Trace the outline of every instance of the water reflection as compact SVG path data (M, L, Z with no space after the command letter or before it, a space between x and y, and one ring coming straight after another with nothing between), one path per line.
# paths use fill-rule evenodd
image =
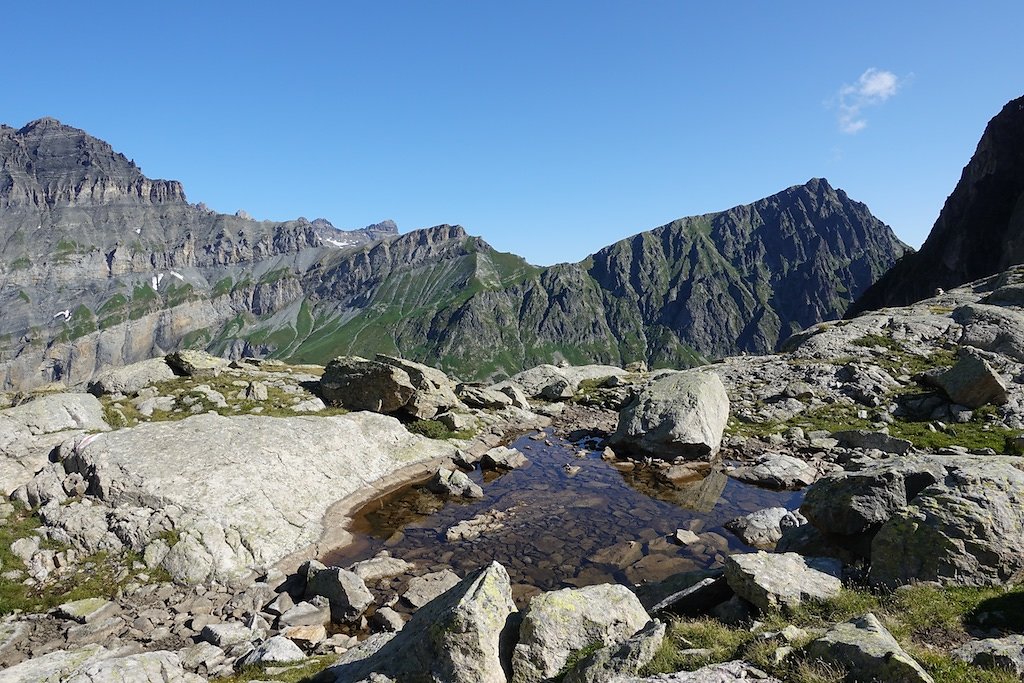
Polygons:
M655 468L640 466L624 473L589 448L581 458L580 447L555 438L545 443L522 437L514 445L532 461L524 468L500 474L473 472L471 478L483 486L485 498L471 501L447 501L416 484L368 505L354 519L351 529L356 541L323 557L325 562L344 566L372 556L383 549L426 570L452 569L461 576L495 559L506 565L520 595L567 586L611 582L635 584L660 580L676 572L719 566L729 552L750 550L722 527L731 518L770 506L798 507L802 493L763 490L730 479L719 469L711 469L704 477L667 477ZM697 533L698 539L685 547L669 539L680 527ZM459 533L447 532L461 522ZM460 532L468 527L480 533ZM581 468L572 475L566 469Z

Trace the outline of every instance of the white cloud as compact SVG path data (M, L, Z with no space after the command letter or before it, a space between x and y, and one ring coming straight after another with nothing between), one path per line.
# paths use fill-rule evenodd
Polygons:
M867 121L863 114L863 109L883 103L896 94L903 85L903 80L891 72L872 67L863 72L854 84L845 84L839 89L837 101L839 130L846 134L855 134L867 127Z

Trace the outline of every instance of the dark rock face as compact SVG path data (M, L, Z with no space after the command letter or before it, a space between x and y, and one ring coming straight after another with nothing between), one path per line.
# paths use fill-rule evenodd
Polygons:
M850 308L848 316L885 307L906 305L933 295L936 288L947 289L1000 272L1012 265L1024 262L1024 121L1024 96L1011 101L989 122L973 157L964 169L960 180L948 199L921 250L903 258Z
M552 361L619 363L642 361L683 367L734 352L769 352L796 329L842 315L849 303L904 253L905 246L864 207L820 178L730 211L683 219L613 244L579 263L537 269L514 255L499 253L458 226L444 225L400 235L391 220L346 233L322 219L276 223L253 220L243 211L227 216L187 202L179 182L147 179L133 162L83 131L44 118L19 129L0 129L0 387L27 387L55 380L73 384L89 380L98 369L131 363L185 347L230 357L249 354L323 363L336 356L386 354L426 362L463 378L489 378Z

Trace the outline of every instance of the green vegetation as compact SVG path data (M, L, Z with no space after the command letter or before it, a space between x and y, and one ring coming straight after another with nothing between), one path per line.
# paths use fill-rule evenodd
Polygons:
M65 342L72 341L95 331L98 329L97 323L90 309L84 305L79 305L72 312L70 317L66 323L63 331L56 337L56 341L61 342Z
M103 303L97 310L97 314L101 316L117 311L119 311L128 305L129 301L127 297L120 293L118 293Z
M212 292L212 298L216 298L227 294L232 291L232 277L225 277L217 282L214 286Z
M282 683L313 683L319 673L333 664L338 659L338 655L324 655L310 658L294 666L275 664L263 666L246 666L230 676L211 679L211 683L245 683L252 680L269 681L274 681Z
M806 603L786 613L772 612L762 615L760 632L776 632L790 624L812 632L870 611L874 613L907 651L940 683L965 683L969 681L992 683L1008 683L1019 679L1005 670L975 667L955 660L947 654L948 650L972 638L968 629L981 626L1018 632L1024 628L1024 587L1012 588L939 587L909 586L888 594L859 589L845 589L833 600ZM682 619L671 624L664 643L643 673L647 675L682 670L693 670L710 663L740 659L745 660L783 680L798 683L837 682L843 680L845 672L809 659L801 651L814 637L809 635L790 644L796 650L780 662L775 661L775 648L786 644L780 639L765 639L743 627L728 626L712 619Z
M19 290L18 297L26 303L31 303L30 297L28 295L24 290Z
M285 267L269 271L261 276L259 280L259 284L272 284L284 279L294 277L289 268Z
M406 425L407 430L412 433L421 435L428 438L441 440L452 439L458 439L462 440L471 438L475 434L475 430L469 430L453 431L449 429L442 423L436 420L430 419L424 420L417 420Z
M14 271L27 269L31 267L32 263L28 256L22 256L15 260L11 263L11 267Z
M20 579L0 577L0 616L19 610L32 613L45 612L65 602L91 597L103 597L111 599L130 581L140 581L142 577L131 573L134 564L142 559L137 553L127 552L116 554L100 552L77 561L71 566L55 571L44 581L34 586L26 586ZM17 540L34 536L40 525L39 519L29 511L19 507L6 520L0 523L0 560L5 572L17 569L24 570L24 562L10 551L10 545ZM165 581L170 579L164 570L145 570L145 576L149 582ZM67 553L68 547L43 538L39 548Z

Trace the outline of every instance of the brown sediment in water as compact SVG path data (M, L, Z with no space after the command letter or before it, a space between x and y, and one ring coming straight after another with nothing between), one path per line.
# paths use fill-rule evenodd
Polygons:
M798 505L801 493L768 491L728 478L720 468L710 467L706 476L690 480L667 481L663 469L641 466L625 474L603 460L594 439L585 446L554 436L540 441L523 437L513 444L532 460L525 468L497 475L474 472L470 476L485 487L483 501L447 501L414 485L401 487L356 511L350 510L349 542L321 556L326 563L346 566L384 550L417 566L417 573L450 569L461 575L495 559L507 567L520 597L538 590L612 582L632 584L656 581L678 572L720 566L729 553L750 550L723 527L733 517L777 504L792 509ZM696 531L701 542L682 547L669 540L678 527ZM390 591L400 590L399 582L391 582Z

